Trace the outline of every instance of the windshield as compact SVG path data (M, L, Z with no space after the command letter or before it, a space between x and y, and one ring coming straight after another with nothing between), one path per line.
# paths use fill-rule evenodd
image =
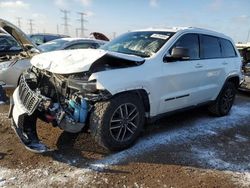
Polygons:
M43 44L38 47L41 51L46 52L53 51L61 49L61 47L66 43L70 41L62 39L57 39L52 41L51 41Z
M149 31L148 31L142 31L138 32L133 32L127 33L115 39L100 48L102 49L110 51L128 54L136 55L142 57L149 57L153 55L159 51L161 47L165 44L174 33L172 32Z

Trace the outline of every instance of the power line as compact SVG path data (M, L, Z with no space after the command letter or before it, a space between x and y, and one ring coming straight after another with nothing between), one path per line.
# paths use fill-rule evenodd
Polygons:
M68 14L71 12L67 10L60 10L63 14L64 15L62 19L64 20L64 23L62 24L64 27L64 33L65 35L69 35L69 24L68 23L69 21Z
M84 36L84 31L88 30L86 29L84 23L88 21L84 19L84 16L88 15L87 14L83 12L77 12L79 13L76 13L80 15L80 19L77 20L80 21L80 26L82 27L79 28L80 32L80 37L84 37L85 35ZM78 36L78 31L77 34Z
M33 19L29 19L28 22L30 33L31 35L33 33L33 29L34 23L33 22L34 20Z

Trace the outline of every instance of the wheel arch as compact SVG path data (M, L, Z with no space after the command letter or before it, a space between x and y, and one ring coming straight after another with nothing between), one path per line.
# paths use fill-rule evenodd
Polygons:
M144 89L132 89L130 90L122 91L115 94L112 96L114 97L118 95L124 94L127 93L133 93L138 96L138 97L143 103L144 108L146 113L149 113L150 111L150 100L149 93Z
M239 88L240 82L240 77L237 75L232 75L228 77L225 82L224 85L228 82L230 82L234 84L237 90L238 86Z
M226 80L225 79L224 83L216 97L215 100L217 100L217 99L220 95L223 89L228 82L233 83L234 84L236 89L239 87L240 83L240 77L237 75L231 75L229 76L228 76Z

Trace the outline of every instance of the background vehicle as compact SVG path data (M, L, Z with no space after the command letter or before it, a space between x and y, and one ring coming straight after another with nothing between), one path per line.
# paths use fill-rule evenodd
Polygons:
M244 81L241 84L239 89L242 90L246 91L250 91L250 43L245 43L247 44L236 44L236 46L239 51L242 58L242 69L244 77Z
M0 19L0 28L5 30L7 34L8 32L12 34L12 36L1 33L0 36L0 72L0 84L5 88L16 87L18 81L20 76L23 71L30 67L30 63L29 59L34 55L38 53L39 51L36 47L36 45L32 43L32 42L22 31L11 24L4 21L4 20ZM22 35L18 36L17 37L17 33L22 33Z
M34 44L27 38L29 40L29 44L24 44L29 48L25 48L22 43L23 42L19 40L20 44L12 37L9 35L4 34L0 34L0 84L5 88L14 88L17 86L21 73L27 69L31 66L30 62L30 58L34 55L43 52L58 50L70 49L87 48L98 48L106 42L101 40L91 39L69 38L58 39L48 43L41 45L38 47Z
M40 45L44 43L49 42L49 41L61 38L70 37L66 35L55 34L43 33L35 33L37 34L32 34L28 35L31 39L36 45Z
M58 50L77 49L86 49L90 48L95 49L100 47L100 46L105 44L105 41L98 40L94 39L82 38L60 38L62 39L57 39L43 44L38 47L42 52L46 52Z
M128 147L135 142L141 131L146 119L155 119L167 113L200 105L208 104L209 111L216 116L223 116L228 114L233 104L237 87L241 79L241 61L239 54L230 38L220 33L198 28L175 28L171 29L145 30L130 32L117 38L98 49L67 50L43 53L33 57L31 61L33 67L22 75L19 86L15 91L13 95L14 104L11 105L11 114L15 131L27 149L36 152L45 152L49 149L39 141L36 131L36 122L37 118L72 133L80 132L84 127L89 129L94 139L103 147L110 150L120 150Z

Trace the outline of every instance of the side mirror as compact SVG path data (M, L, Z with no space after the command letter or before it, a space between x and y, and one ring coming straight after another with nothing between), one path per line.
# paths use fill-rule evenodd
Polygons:
M172 49L171 55L166 55L164 58L164 62L168 62L179 61L188 60L190 59L189 54L189 50L186 48L180 47L176 47Z

